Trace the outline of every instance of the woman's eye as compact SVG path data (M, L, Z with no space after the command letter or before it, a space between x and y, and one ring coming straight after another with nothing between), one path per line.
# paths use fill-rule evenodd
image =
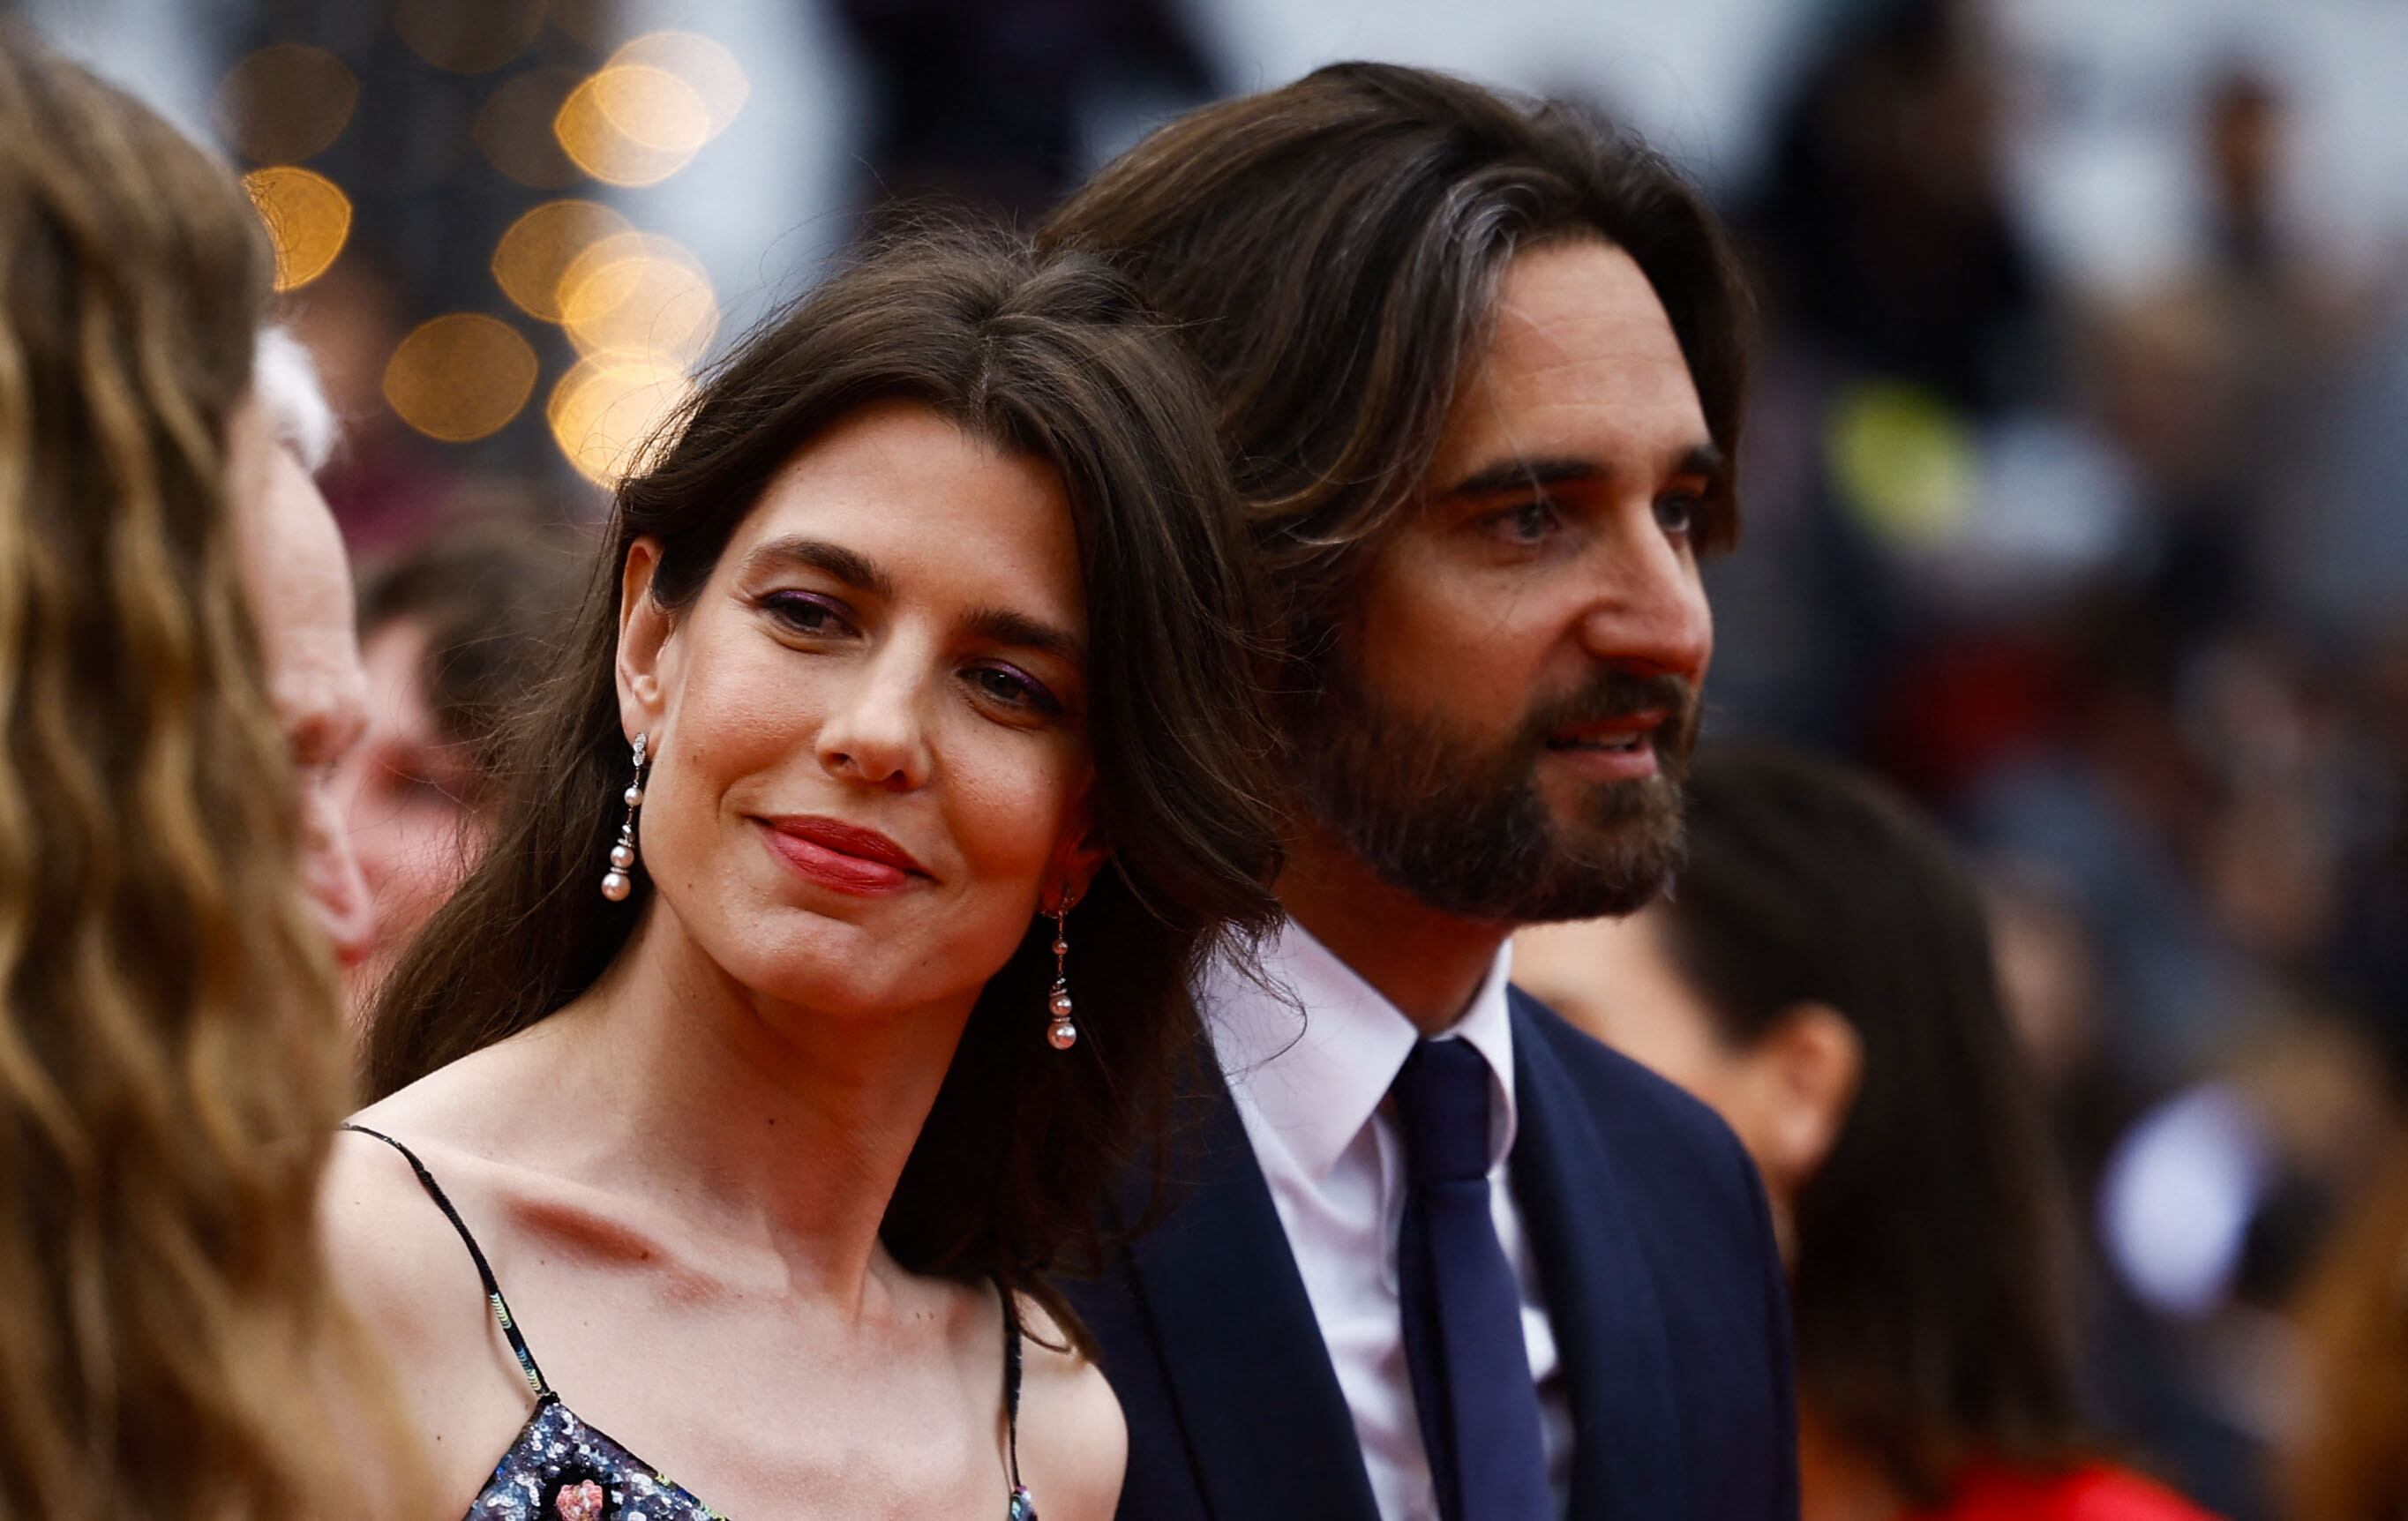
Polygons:
M840 610L832 602L810 594L790 591L772 592L762 599L762 606L777 622L796 634L825 635L846 632L849 626Z
M1023 673L1010 667L990 666L971 668L967 679L985 696L1005 706L1050 715L1061 712L1060 704L1042 684Z
M452 814L466 812L467 806L463 790L429 775L401 771L388 773L379 793L389 805L398 809L433 810Z

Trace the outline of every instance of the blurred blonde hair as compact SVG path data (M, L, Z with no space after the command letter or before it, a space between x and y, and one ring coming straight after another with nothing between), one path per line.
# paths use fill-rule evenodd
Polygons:
M2387 1161L2305 1287L2298 1313L2307 1356L2308 1410L2284 1457L2283 1477L2288 1515L2296 1521L2393 1521L2408 1514L2408 1458L2402 1458L2402 1438L2408 1431L2408 1136L2395 1140Z
M351 1093L332 973L297 887L294 789L246 614L228 519L225 456L231 421L251 383L255 334L268 299L270 260L253 209L226 170L128 96L0 28L0 1517L240 1517L321 1514L333 1458L322 1349L340 1321L314 1241L315 1196L323 1155Z

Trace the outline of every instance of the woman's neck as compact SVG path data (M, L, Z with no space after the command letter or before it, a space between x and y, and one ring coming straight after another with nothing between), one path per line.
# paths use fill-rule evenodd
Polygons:
M543 1024L567 1039L552 1049L560 1092L571 1095L618 1187L637 1186L709 1228L765 1236L785 1258L796 1286L853 1307L862 1303L882 1256L878 1233L895 1188L935 1099L975 998L975 989L948 1003L845 1019L765 998L727 977L657 898L611 970L587 993Z

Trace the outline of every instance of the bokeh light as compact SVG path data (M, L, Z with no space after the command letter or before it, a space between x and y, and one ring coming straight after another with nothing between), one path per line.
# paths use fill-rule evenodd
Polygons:
M479 111L470 131L481 153L497 171L516 182L538 190L561 191L575 183L582 171L566 153L554 133L554 121L582 77L566 68L545 67L521 74L498 87Z
M496 318L474 313L452 313L423 323L404 338L385 368L381 390L387 402L404 422L426 436L447 442L466 442L487 437L508 424L524 407L535 388L539 362L526 338Z
M656 183L680 170L705 143L728 128L749 97L750 84L738 59L724 44L691 31L661 31L639 36L621 47L599 71L571 91L553 118L554 136L561 149L584 172L608 183L632 187Z
M628 231L602 238L569 262L559 281L560 322L581 354L591 357L647 361L688 368L702 360L717 330L721 314L711 284L695 256L668 237Z
M1828 445L1828 466L1842 502L1877 538L1901 548L1938 545L1963 531L1973 510L1980 475L1975 441L1960 417L1939 396L1920 387L1888 381L1856 386L1834 405Z
M555 136L569 158L593 178L625 188L659 183L683 167L709 137L710 115L701 97L686 80L663 69L643 65L611 65L605 68L572 91L554 120Z
M285 165L253 170L242 179L269 234L275 251L275 288L280 292L296 289L322 276L341 251L349 237L352 216L351 203L339 187L320 174L299 167Z
M750 83L734 52L715 39L690 31L661 31L639 36L621 47L611 57L610 65L655 69L684 81L703 106L708 119L707 136L715 138L732 123L750 95Z
M664 363L603 357L581 360L556 384L547 407L547 420L555 441L571 465L587 479L608 489L650 459L647 446L661 443L655 432L692 394L692 382L682 368Z
M566 277L573 264L606 240L633 230L624 216L594 201L570 199L547 202L523 214L502 237L492 261L492 272L504 293L522 309L539 320L559 323L564 318L563 294Z
M398 0L394 10L394 25L406 44L419 56L437 67L464 74L482 74L506 65L524 52L543 26L546 13L545 0Z
M211 117L222 137L240 156L258 163L274 165L298 163L332 146L349 123L359 101L360 83L344 62L323 49L294 43L265 47L238 61L220 83L213 99Z

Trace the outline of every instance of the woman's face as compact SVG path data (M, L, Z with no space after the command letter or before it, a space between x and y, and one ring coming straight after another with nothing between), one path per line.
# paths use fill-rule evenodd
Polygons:
M951 1000L966 1007L1065 885L1080 890L1099 857L1082 847L1091 769L1084 737L1084 602L1076 539L1063 487L1045 463L998 452L921 406L896 403L863 409L807 445L771 481L692 603L670 616L645 595L654 562L649 540L634 547L627 568L618 674L626 732L648 732L653 758L638 822L638 855L665 911L724 972L755 994L838 1017L869 1017Z
M1515 936L1512 980L1581 1028L1687 1090L1722 1115L1759 1168L1787 1247L1787 1219L1797 1196L1827 1160L1853 1105L1863 1061L1857 1039L1845 1016L1825 1005L1805 1002L1784 1012L1748 1045L1737 1045L1724 1036L1708 1000L1677 964L1666 937L1668 910L1659 905L1625 918L1534 926Z
M479 783L466 746L450 739L428 707L422 679L427 657L427 632L417 619L402 616L375 630L361 648L368 689L368 725L361 741L337 766L334 778L336 796L372 903L373 932L368 957L347 971L347 991L357 1011L424 923L454 891L486 839L491 822L472 805Z
M1720 1034L1708 1004L1675 966L1664 942L1660 910L1649 909L1628 917L1536 926L1514 939L1513 980L1577 1026L1691 1092L1715 1109L1745 1140L1754 1126L1747 1052L1734 1049Z

